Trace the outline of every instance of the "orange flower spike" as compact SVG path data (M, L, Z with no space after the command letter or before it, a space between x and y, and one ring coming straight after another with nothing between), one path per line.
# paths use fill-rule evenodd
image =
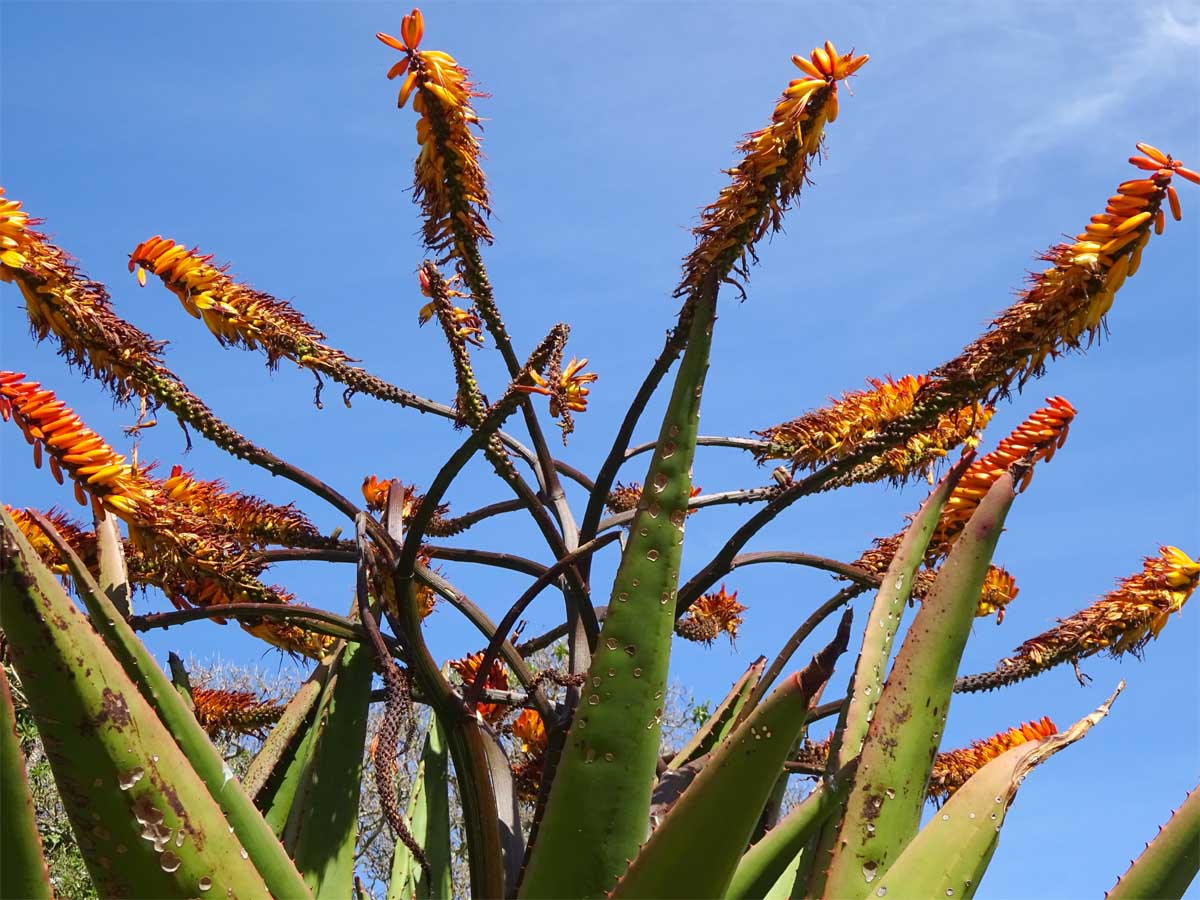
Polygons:
M1070 424L1077 412L1063 397L1047 398L1048 405L1036 411L999 444L996 449L972 462L944 506L940 521L929 544L929 556L936 557L946 555L980 502L997 479L1014 464L1023 460L1032 462L1049 461L1066 440ZM1023 491L1032 479L1032 465L1016 489Z
M28 442L35 445L35 460L44 452L48 458L52 473L61 484L63 472L68 472L74 483L76 499L86 506L88 493L123 518L137 521L152 515L153 501L150 485L141 475L62 403L54 400L52 392L40 390L38 382L24 382L22 373L0 372L0 416L7 422L11 417L25 435Z
M967 780L989 762L1016 746L1051 736L1057 732L1057 728L1047 716L1038 721L1026 723L999 733L987 739L973 742L969 747L939 753L935 759L928 787L928 797L942 803L965 784Z

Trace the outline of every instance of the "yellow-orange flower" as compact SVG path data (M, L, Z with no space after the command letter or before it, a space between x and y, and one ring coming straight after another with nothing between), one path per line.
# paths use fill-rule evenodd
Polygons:
M731 642L735 639L743 619L743 613L749 608L737 602L738 591L728 595L723 584L718 592L704 595L697 600L689 607L688 614L676 622L675 632L685 639L710 645L719 634L726 633Z
M475 251L474 242L491 243L492 237L485 221L490 214L487 182L479 162L480 144L472 128L480 121L470 102L479 95L465 70L451 55L441 51L418 49L425 25L419 9L402 18L400 39L384 33L377 34L378 39L405 56L388 70L388 79L403 76L397 104L403 108L411 96L418 116L416 135L420 149L415 166L414 196L424 213L423 235L427 247L438 252L449 251L461 259Z
M939 522L929 545L929 555L934 558L946 555L993 484L1016 463L1025 460L1031 464L1052 459L1056 451L1063 446L1076 411L1066 399L1055 396L1047 399L1047 406L1037 410L1007 437L1002 439L995 450L974 461L960 479L943 508ZM1032 464L1017 487L1024 491L1032 477Z
M461 678L465 688L468 689L473 684L483 660L484 653L481 651L456 660L450 661L449 665ZM495 660L482 685L486 689L505 691L509 690L509 682L507 672L499 660ZM503 718L507 711L506 705L481 702L476 705L476 712L487 721L497 723Z
M1153 228L1162 231L1164 200L1168 203L1175 218L1182 217L1178 197L1171 183L1175 175L1200 184L1200 176L1150 145L1137 144L1144 157L1132 157L1130 162L1150 175L1121 183L1102 214L1095 215L1073 243L1055 245L1042 256L1053 266L1031 277L1030 284L1015 304L999 315L985 334L966 347L959 356L933 371L932 390L999 396L1043 373L1046 360L1090 344L1103 328L1104 318L1126 278L1136 273Z
M618 483L617 488L610 493L606 501L606 505L612 512L617 513L632 511L636 508L641 499L642 493L642 487L640 482L632 482L628 485ZM690 492L690 497L694 498L702 494L702 486L694 485ZM690 516L699 511L697 507L688 510L687 515Z
M755 259L754 245L768 232L780 230L784 213L798 196L809 175L811 161L820 151L824 126L838 118L838 82L855 73L869 57L838 53L830 42L813 51L811 60L793 56L793 61L808 77L791 81L775 108L769 125L748 135L737 147L743 159L730 171L731 183L722 189L717 200L702 211L700 224L693 230L698 243L684 261L683 276L675 296L693 295L706 283L746 277L750 260Z
M291 504L279 506L250 495L229 491L221 480L200 480L177 465L172 468L170 477L161 483L161 489L172 501L186 505L194 512L205 517L209 523L253 544L267 544L292 545L310 540L317 536L317 531L308 518Z
M1038 721L1025 723L1018 727L1011 728L984 740L975 741L968 747L939 753L935 760L927 791L929 797L939 803L946 800L965 784L967 780L987 764L1012 748L1030 742L1044 739L1057 733L1057 728L1047 716Z
M530 369L529 373L534 385L517 384L515 389L528 393L535 393L548 396L551 417L559 418L564 438L574 430L572 412L585 412L587 407L587 397L591 390L585 386L599 379L599 374L581 372L589 360L572 358L566 367L560 369L560 361L556 354L548 373L548 378L543 378L536 370Z
M148 517L153 515L153 490L144 477L140 474L91 429L51 391L41 389L39 382L25 381L23 373L0 372L0 416L5 422L11 418L34 448L34 463L40 469L44 457L55 479L62 485L65 473L73 479L76 500L82 505L87 505L88 499L126 519Z
M1180 611L1200 582L1200 564L1177 547L1162 546L1158 556L1145 558L1142 572L1122 579L1115 589L1091 605L1062 620L1054 628L1024 642L1013 657L1003 661L1001 669L1012 667L1019 669L1031 667L1039 671L1069 660L1073 662L1105 650L1114 658L1127 653L1139 654L1146 644L1158 635L1172 614Z
M196 688L192 692L195 716L200 724L212 737L223 733L244 734L262 737L268 726L278 721L284 710L284 706L273 700L261 701L254 692Z
M547 733L543 722L539 713L532 709L523 709L512 725L512 733L519 743L519 748L522 753L531 754L538 754L543 753L547 745Z
M68 572L68 566L46 534L33 520L28 509L15 508L5 504L5 508L12 517L16 525L41 559L55 574L64 575ZM93 568L96 556L96 541L94 533L87 530L77 522L55 508L51 508L44 515L63 539L80 557L89 568Z
M128 267L131 272L136 270L139 283L144 285L146 269L152 272L176 295L187 312L204 323L221 344L240 344L249 349L263 348L272 367L282 358L287 358L303 366L334 366L350 361L344 353L325 344L325 335L309 324L297 310L286 302L234 281L227 273L228 266L211 266L211 256L157 235L138 245L130 255Z
M929 380L927 376L907 375L899 379L869 379L870 390L848 392L825 407L811 411L798 418L755 433L765 439L767 446L754 452L760 463L768 459L791 459L793 473L798 469L811 470L857 453L861 446L875 437L888 425L910 414L919 393ZM932 469L951 449L964 443L972 446L992 416L993 408L977 403L971 403L939 416L934 425L916 433L902 444L885 450L862 469L862 476L870 480L887 477L898 484L913 476L932 477Z
M133 396L147 397L151 391L145 379L145 371L162 371L161 352L164 344L115 315L105 287L81 274L71 256L47 240L46 235L27 227L38 220L32 220L17 201L6 199L0 187L0 281L15 283L21 292L34 336L40 341L54 334L66 359L86 374L101 381L121 403Z
M984 617L996 612L998 625L1003 621L1005 608L1018 594L1019 590L1012 575L999 566L991 565L987 571L977 606L976 617ZM903 532L888 537L875 539L871 548L860 555L853 565L879 576L883 576L891 564L903 537ZM917 571L914 578L911 595L914 599L924 599L932 588L938 572L935 568L922 568Z

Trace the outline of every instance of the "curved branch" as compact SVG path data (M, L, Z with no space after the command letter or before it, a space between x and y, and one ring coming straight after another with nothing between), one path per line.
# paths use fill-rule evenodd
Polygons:
M748 565L773 562L800 565L814 568L829 572L865 586L879 585L882 577L856 566L831 559L804 553L788 551L763 551L737 555L728 566L729 571Z
M726 447L751 451L764 449L769 446L768 442L747 438L719 436L699 436L696 441L697 446L709 446ZM656 442L648 442L628 449L624 455L624 460L627 461L635 456L654 449Z
M577 560L594 552L601 547L619 538L619 534L612 533L597 538L573 551L560 559L535 580L507 612L493 635L471 685L465 697L467 708L473 709L499 651L501 642L514 626L517 620L533 600L563 572Z
M423 549L431 558L454 562L466 562L502 568L538 577L545 573L547 567L530 559L506 553L427 544Z
M718 505L739 504L754 502L767 499L779 493L779 486L765 486L763 487L722 492L694 497L688 503L689 510ZM637 510L629 510L609 517L599 523L597 531L603 531L632 522Z
M146 631L156 628L166 628L193 621L216 618L253 619L259 618L286 621L296 620L317 623L309 626L309 630L344 640L366 642L370 638L362 626L334 613L297 604L261 603L246 602L194 608L169 612L130 616L129 624L136 631ZM403 660L405 656L401 644L394 638L384 635L384 642L390 653Z

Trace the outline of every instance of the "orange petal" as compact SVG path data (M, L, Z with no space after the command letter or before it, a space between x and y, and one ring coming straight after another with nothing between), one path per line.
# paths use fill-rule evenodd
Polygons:
M403 52L407 49L401 41L390 35L383 33L377 33L377 39L396 50Z
M1162 165L1169 165L1170 161L1168 156L1161 151L1151 145L1144 143L1137 143L1136 148L1145 155L1155 160Z

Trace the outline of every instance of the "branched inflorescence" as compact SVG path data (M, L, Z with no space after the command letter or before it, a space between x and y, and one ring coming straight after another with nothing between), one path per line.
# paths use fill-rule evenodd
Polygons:
M944 802L966 783L968 779L990 762L1016 746L1049 737L1057 733L1057 727L1047 716L1038 721L1031 721L998 733L987 739L974 741L969 747L939 753L934 762L927 790L928 796L938 804Z
M1001 440L996 449L972 462L955 487L944 507L937 527L931 539L927 556L932 559L944 558L965 527L967 522L996 480L1016 464L1021 463L1027 467L1017 487L1018 491L1024 490L1032 479L1033 465L1040 461L1048 462L1065 442L1076 411L1068 401L1061 397L1047 398L1048 405L1037 410L1008 436Z
M988 763L1014 747L1054 735L1058 731L1055 725L1047 716L1000 732L986 739L974 741L969 747L940 752L935 756L926 796L936 804L942 804ZM829 740L804 741L792 758L795 763L814 773L825 769L829 751Z
M927 376L907 375L899 379L870 379L871 390L848 392L825 407L813 410L795 419L755 433L766 440L766 446L754 452L760 463L770 459L790 459L793 473L799 469L811 470L855 454L865 442L874 438L890 423L911 413L920 390L929 380ZM884 449L863 468L864 480L890 479L894 484L901 484L913 476L932 478L933 467L954 448L963 444L973 445L991 417L993 409L975 401L939 416L935 424L914 434L895 446Z

